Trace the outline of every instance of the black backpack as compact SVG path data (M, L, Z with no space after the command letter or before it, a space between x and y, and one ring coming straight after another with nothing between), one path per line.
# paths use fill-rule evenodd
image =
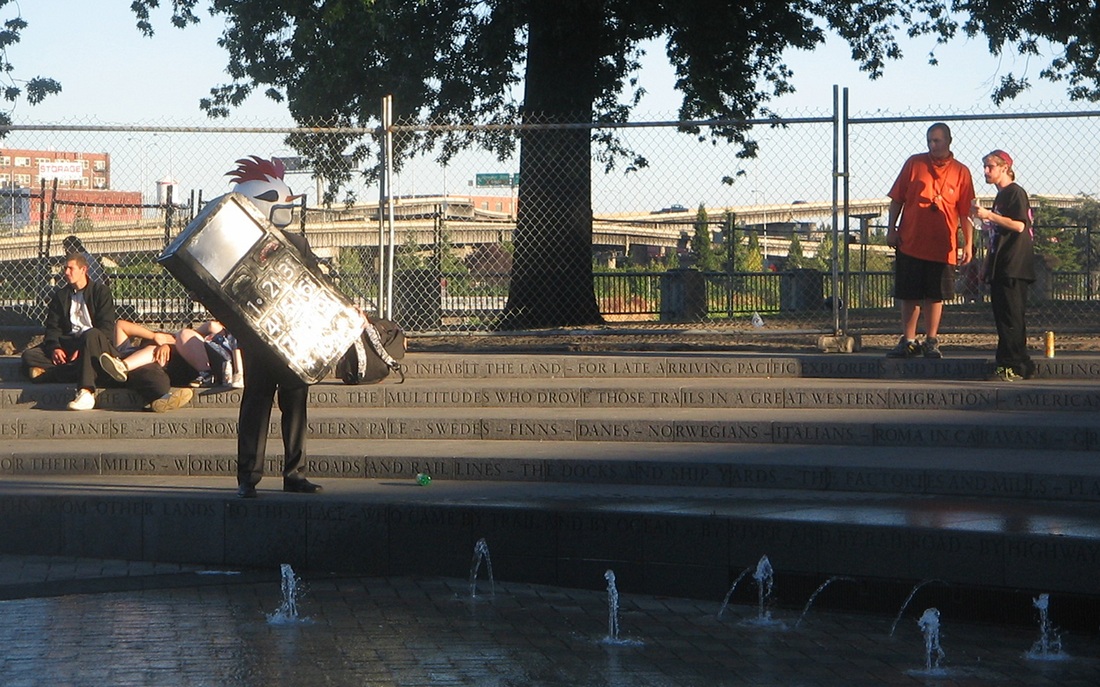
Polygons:
M404 382L404 366L398 361L404 358L406 342L405 332L397 323L384 319L376 319L369 322L363 333L341 358L336 365L336 375L346 384L372 384L380 382L393 371L400 375L400 383Z

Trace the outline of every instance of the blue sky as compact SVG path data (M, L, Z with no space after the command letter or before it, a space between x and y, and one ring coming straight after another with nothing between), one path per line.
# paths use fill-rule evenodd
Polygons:
M36 107L21 102L14 112L17 123L202 123L206 119L197 104L212 86L225 82L225 53L215 42L220 31L218 22L204 14L202 23L182 31L171 27L164 7L153 15L158 34L151 39L140 36L126 0L29 0L21 3L22 16L30 23L22 42L7 51L21 78L44 74L60 81L64 90ZM989 94L1001 74L1025 69L1039 88L1009 106L1013 109L1055 107L1067 100L1059 86L1038 82L1036 75L1046 61L1027 63L1012 56L993 59L982 41L960 41L937 50L941 66L927 66L926 53L935 46L930 38L905 43L906 59L888 65L885 78L871 82L849 59L842 40L836 39L813 53L792 52L787 60L794 69L797 92L772 104L782 114L807 110L824 111L831 107L833 83L848 87L852 114L885 111L896 114L939 107L951 111L990 110ZM663 119L675 112L678 102L661 44L652 44L641 79L650 94L638 109L642 119ZM234 120L279 125L291 123L284 107L256 94L234 116Z

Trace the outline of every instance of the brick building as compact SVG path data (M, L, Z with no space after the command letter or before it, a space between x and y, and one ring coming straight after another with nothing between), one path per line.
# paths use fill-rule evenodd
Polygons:
M0 148L0 188L26 188L39 189L42 176L42 169L52 163L80 163L82 173L79 178L58 178L58 188L89 189L111 189L110 162L110 155L105 152L94 153L65 151ZM47 184L52 186L52 177L48 177Z
M141 192L111 190L111 162L109 153L0 148L0 227L37 224L44 210L44 205L40 197L45 180L45 213L50 212L50 205L55 199L54 214L61 223L69 226L78 219L87 219L95 225L141 220ZM55 178L57 186L56 195L53 190Z

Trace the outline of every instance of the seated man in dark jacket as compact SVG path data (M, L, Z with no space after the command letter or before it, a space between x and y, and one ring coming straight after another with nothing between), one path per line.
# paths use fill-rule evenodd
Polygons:
M95 393L98 381L110 382L110 378L104 374L99 362L101 353L119 354L113 342L116 317L113 298L108 287L89 278L87 260L81 253L67 255L63 273L65 284L54 290L47 307L44 341L40 345L24 350L22 357L25 372L35 382L77 382L76 397L67 405L70 410L89 410L95 407ZM127 381L127 385L139 393L152 409L159 412L176 408L190 400L190 389L172 391L164 370L152 369ZM186 400L172 397L186 392Z

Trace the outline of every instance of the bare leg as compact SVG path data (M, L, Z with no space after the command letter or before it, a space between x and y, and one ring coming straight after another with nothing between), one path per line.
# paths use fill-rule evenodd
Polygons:
M133 370L143 366L154 362L154 353L156 349L156 345L147 345L137 350L122 360L128 370Z
M943 301L937 301L925 300L923 303L926 332L926 337L931 338L937 338L938 334L938 328L941 321L943 309Z
M917 333L917 327L921 310L919 301L901 300L901 317L903 334L907 340L912 341L916 339Z
M204 337L208 338L213 336L223 330L224 328L217 320L211 320L199 324L194 327L194 330Z
M120 347L129 339L129 335L125 332L125 324L129 324L124 320L116 320L113 335L113 342L116 348Z
M206 352L204 335L195 329L182 329L176 336L176 349L192 367L199 372L205 372L210 370L209 358Z
M235 388L243 388L244 384L243 357L240 348L235 348L233 354L233 373L230 381L230 385Z

